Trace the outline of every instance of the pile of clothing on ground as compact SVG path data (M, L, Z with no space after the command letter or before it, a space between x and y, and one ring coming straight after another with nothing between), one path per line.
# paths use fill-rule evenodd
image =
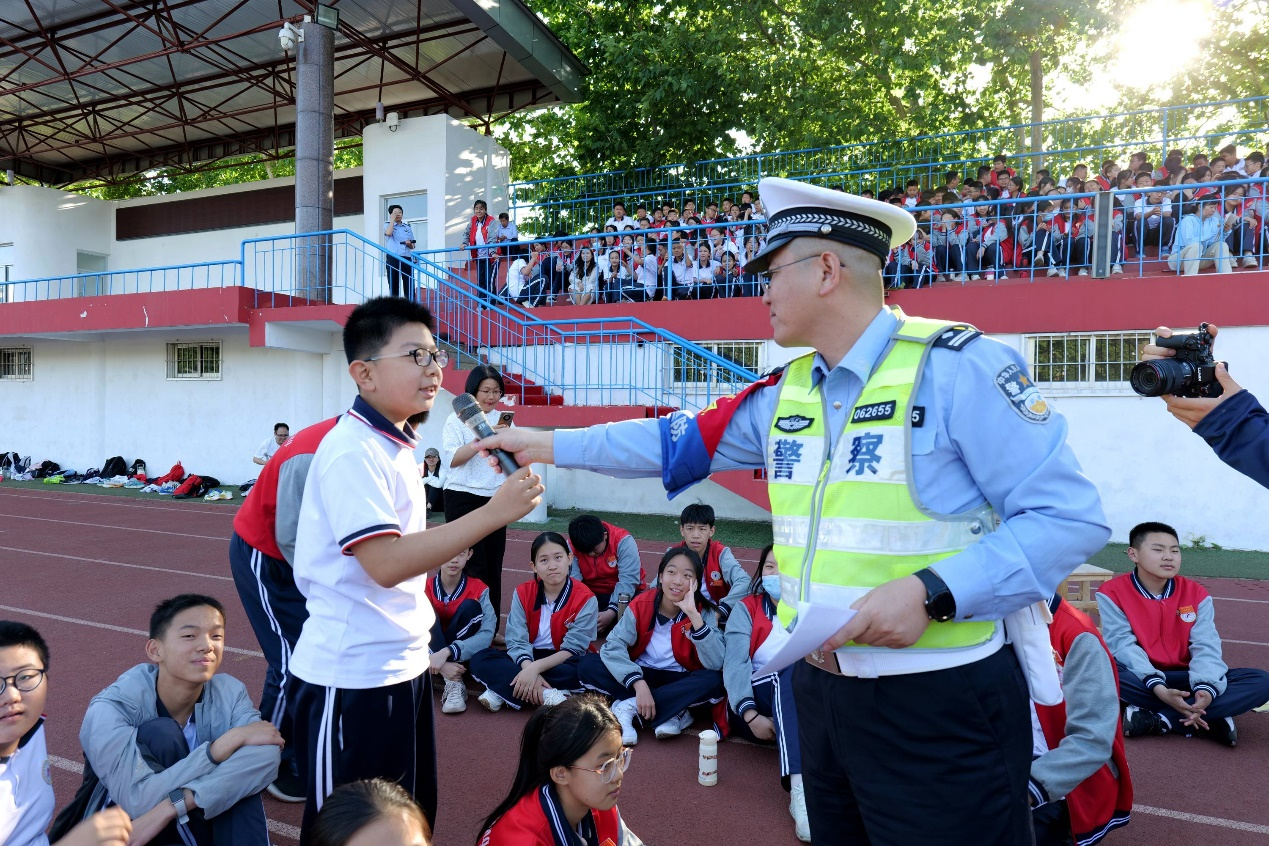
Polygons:
M66 468L51 460L33 461L30 456L24 457L15 452L0 453L0 479L9 478L16 481L32 481L41 480L46 484L85 484L103 487L137 489L144 493L154 493L171 496L175 499L233 500L233 493L221 487L221 482L212 476L188 474L178 461L165 475L152 479L148 477L146 462L139 457L129 466L121 455L107 458L100 468L92 468L82 472Z

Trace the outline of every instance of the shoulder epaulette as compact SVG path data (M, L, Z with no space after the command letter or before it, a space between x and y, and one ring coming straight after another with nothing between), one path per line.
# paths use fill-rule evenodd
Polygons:
M963 324L948 326L932 343L932 346L961 351L970 343L982 335L982 332L971 326Z

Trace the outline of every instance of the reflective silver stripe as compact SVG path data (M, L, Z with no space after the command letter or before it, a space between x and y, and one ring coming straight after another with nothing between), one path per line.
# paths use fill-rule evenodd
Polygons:
M985 533L981 520L950 522L931 520L919 522L887 521L865 519L820 517L815 547L817 552L825 551L902 556L946 553L962 550L983 537ZM805 547L809 545L811 520L806 517L781 515L773 517L773 541L778 546Z

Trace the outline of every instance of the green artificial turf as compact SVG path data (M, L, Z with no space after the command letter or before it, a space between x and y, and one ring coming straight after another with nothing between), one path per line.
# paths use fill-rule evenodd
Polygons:
M1269 580L1269 552L1220 549L1207 546L1182 545L1181 571L1183 575L1216 578L1231 578ZM1120 573L1129 572L1133 567L1126 554L1127 544L1109 544L1091 558L1088 563Z

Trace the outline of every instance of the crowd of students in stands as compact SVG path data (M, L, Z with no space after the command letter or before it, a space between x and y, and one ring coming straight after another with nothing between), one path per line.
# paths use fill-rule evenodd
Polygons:
M1153 163L1146 152L1133 153L1126 168L1108 158L1093 171L1080 163L1064 178L1047 169L1036 170L1027 184L1002 153L968 180L959 169L948 170L941 185L923 186L917 178L895 188L861 194L909 208L920 224L911 242L891 252L885 268L886 283L891 288L916 288L939 282L1007 278L1011 270L1054 277L1090 275L1095 215L1092 196L1070 196L1112 191L1110 273L1122 275L1126 262L1153 262L1185 276L1213 266L1221 273L1262 266L1265 257L1262 233L1268 204L1264 183L1209 185L1269 176L1262 151L1242 155L1230 144L1213 156L1172 149L1162 163ZM619 201L603 226L571 238L561 230L554 238L501 246L495 259L506 271L502 296L528 306L761 296L760 280L745 271L746 260L765 245L766 226L761 200L747 190L737 202L728 196L699 210L690 198L681 212L670 203L636 206L633 217Z

